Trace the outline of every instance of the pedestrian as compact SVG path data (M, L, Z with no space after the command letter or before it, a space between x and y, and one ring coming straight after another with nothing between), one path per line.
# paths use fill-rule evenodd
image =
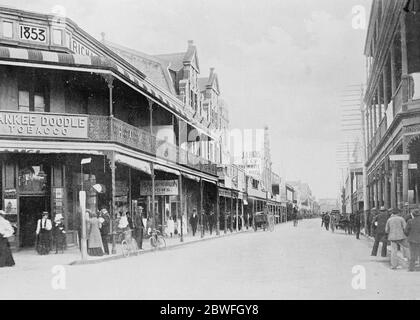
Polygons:
M88 250L88 254L91 256L101 256L104 254L103 249L103 245L101 236L100 231L100 224L99 219L98 219L96 214L92 212L89 209L85 211L89 214L89 218L87 222L87 228Z
M360 211L357 211L354 215L353 224L354 230L355 235L356 233L356 239L360 239L361 220L361 216Z
M193 215L190 218L190 222L192 229L193 235L194 237L197 230L198 219L197 212L197 211L194 207L193 211Z
M37 221L37 224L36 235L38 239L37 244L37 249L36 247L37 252L41 255L48 255L51 249L51 237L52 223L50 219L47 217L49 217L49 213L45 210L42 214L42 218Z
M101 238L104 250L105 255L109 255L109 244L110 224L111 218L106 208L102 208L99 213L100 230Z
M215 222L215 216L213 210L210 210L208 217L208 223L210 235L212 235L213 230Z
M130 223L126 214L127 213L121 212L120 213L120 218L118 224L118 230L119 228L121 232L127 231L129 229L130 225Z
M385 228L389 217L389 213L386 211L384 207L381 207L380 210L379 214L376 215L373 219L371 224L373 229L375 230L374 233L375 238L373 247L372 249L371 256L377 256L378 249L380 241L382 244L381 256L386 258L387 254L387 236Z
M167 222L167 224L168 232L171 238L173 237L175 230L175 223L172 217L173 216L169 216L169 218Z
M9 221L5 218L6 212L0 209L0 267L10 267L15 265L8 238L14 235L14 230L12 226Z
M145 227L143 223L143 207L141 206L138 207L138 211L136 214L134 218L134 236L136 240L137 244L139 250L142 250L143 234L144 227Z
M399 245L404 251L408 246L408 245L405 233L406 223L405 219L398 214L398 210L394 209L390 218L386 221L385 231L388 235L388 239L391 243L391 269L395 269L399 268L397 254Z
M54 220L54 227L53 229L55 246L56 248L56 252L54 253L58 254L59 249L63 254L66 246L66 234L63 214L59 213L55 215Z
M331 213L330 218L330 227L332 232L335 232L336 225L336 221L337 217L335 213Z
M298 223L298 211L296 207L293 210L293 223L294 227L297 227Z
M324 216L324 225L326 230L328 231L329 229L330 220L331 218L329 213L327 212Z
M409 271L415 271L415 265L417 261L420 257L420 209L415 209L412 213L413 218L408 221L405 229L405 233L408 238L407 238L409 245L410 250L410 254Z
M322 213L321 218L321 228L323 228L324 224L325 217L325 213Z

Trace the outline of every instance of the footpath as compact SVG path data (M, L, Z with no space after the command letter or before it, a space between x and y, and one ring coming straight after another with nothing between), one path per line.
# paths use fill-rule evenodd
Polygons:
M41 267L47 264L50 265L80 265L100 263L117 259L128 258L161 250L167 250L204 241L218 239L254 231L250 228L243 230L224 233L224 231L220 231L219 236L214 233L211 236L207 231L203 238L198 230L195 236L189 235L185 235L182 243L180 240L180 236L178 235L171 238L165 238L166 244L166 248L158 249L152 247L150 243L150 239L144 239L143 241L142 250L131 252L129 257L125 257L122 252L122 246L118 242L116 245L116 253L97 257L98 256L88 256L86 260L82 260L79 248L74 246L66 249L63 253L59 252L57 255L53 249L49 255L38 255L34 249L28 250L23 250L12 253L17 266L31 266L30 269ZM111 243L109 246L109 250L111 253Z
M404 257L403 256L402 251L400 250L397 255L399 261L399 265L400 265L404 268L408 268L408 259ZM374 237L367 235L364 231L361 231L361 236L362 236L371 244L371 248L373 247L374 241ZM390 257L391 252L390 248L390 245L388 245L387 248L387 257L391 258ZM380 251L381 249L382 243L380 243L378 251L378 255L380 255Z

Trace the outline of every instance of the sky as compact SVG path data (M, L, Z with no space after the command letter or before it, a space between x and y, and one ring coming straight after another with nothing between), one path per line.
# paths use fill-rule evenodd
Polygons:
M181 52L186 50L188 40L193 40L197 47L202 77L208 75L209 67L214 67L218 75L221 93L229 108L231 128L254 129L269 127L273 168L285 180L300 180L308 183L317 198L336 198L339 193L339 185L341 178L336 161L336 148L342 137L340 130L340 97L349 85L365 83L365 60L363 54L366 31L362 22L368 20L371 0L162 0L86 0L58 1L0 0L0 4L49 14L58 6L65 9L66 15L98 40L103 31L107 40L150 54ZM359 18L359 28L355 28L354 19ZM359 9L356 17L355 7Z

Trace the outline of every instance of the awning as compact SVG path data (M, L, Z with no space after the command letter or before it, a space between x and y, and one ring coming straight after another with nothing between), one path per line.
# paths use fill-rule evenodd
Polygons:
M179 176L180 175L180 171L166 167L161 165L155 164L154 167L155 170L158 170L169 173Z
M150 165L148 162L138 159L128 156L117 153L115 155L115 161L129 166L133 168L144 172L148 174L151 174L151 170Z
M200 178L196 176L191 175L184 172L183 171L182 175L187 178L193 180L194 180L198 182L200 181Z
M52 67L56 66L71 67L86 69L94 69L109 70L122 78L136 88L161 102L184 118L184 120L196 127L201 132L215 139L215 138L209 130L197 121L193 123L189 121L189 117L185 110L183 103L178 99L167 92L159 88L146 77L144 73L134 67L135 66L123 65L107 57L82 55L76 54L62 53L50 51L34 49L16 48L0 46L0 64L19 62L30 63L37 63Z
M208 183L217 184L217 182L216 181L204 178L202 178L202 180L208 182Z

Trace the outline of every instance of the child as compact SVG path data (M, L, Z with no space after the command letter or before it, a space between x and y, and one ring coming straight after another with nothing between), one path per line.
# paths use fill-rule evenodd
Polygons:
M54 234L56 249L56 254L58 253L59 247L60 249L63 254L66 246L66 233L64 225L64 219L63 215L59 213L55 215L54 222Z

